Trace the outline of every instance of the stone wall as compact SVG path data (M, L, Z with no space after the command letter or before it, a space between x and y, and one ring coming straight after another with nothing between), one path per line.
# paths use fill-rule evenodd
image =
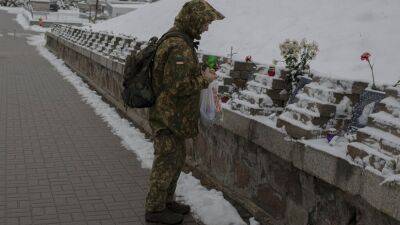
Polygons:
M245 208L264 224L317 225L345 225L349 224L368 225L389 225L400 224L400 194L398 186L381 186L383 178L368 170L363 169L334 154L302 144L301 142L292 140L278 129L228 109L223 108L223 121L213 125L200 125L200 133L197 138L187 141L188 158L187 163L196 176L201 177L202 181L223 191L225 195ZM114 61L47 32L47 47L63 60L111 103L147 132L150 132L147 120L147 110L125 110L120 98L122 75L124 71L124 64Z
M228 110L225 110L223 123L209 127L202 125L200 135L194 140L188 143L189 156L188 163L193 167L219 182L219 186L225 187L233 199L239 197L254 215L264 218L272 224L308 225L335 224L400 224L398 220L384 214L379 210L396 215L398 206L396 205L398 189L379 185L382 178L359 167L351 165L345 160L297 142L287 141L284 134L277 130Z
M110 60L101 55L89 50L73 44L73 43L57 37L50 33L46 33L47 41L47 47L60 58L62 58L68 66L72 69L103 96L107 101L116 106L117 109L128 117L137 125L147 133L152 133L148 121L148 114L146 109L128 109L124 107L120 94L122 90L123 72L124 74L125 65L116 61Z

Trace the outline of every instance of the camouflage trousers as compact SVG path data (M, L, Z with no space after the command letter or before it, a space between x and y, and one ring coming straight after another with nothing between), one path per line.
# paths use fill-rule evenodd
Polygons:
M149 191L147 196L145 205L146 211L154 212L155 211L161 211L165 209L166 202L173 201L177 182L183 167L186 158L185 143L185 139L177 137L167 130L162 130L157 133L154 139L154 143L155 155L152 169L149 180Z

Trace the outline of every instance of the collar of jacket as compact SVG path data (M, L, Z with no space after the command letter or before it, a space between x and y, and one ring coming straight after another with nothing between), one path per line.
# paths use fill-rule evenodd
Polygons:
M199 41L195 41L189 34L182 30L181 30L178 28L174 26L175 27L173 27L168 31L177 31L185 34L190 38L193 43L193 47L197 50L198 50L199 43L200 43Z

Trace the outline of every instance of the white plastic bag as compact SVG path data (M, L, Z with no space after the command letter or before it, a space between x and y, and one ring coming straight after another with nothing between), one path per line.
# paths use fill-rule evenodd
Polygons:
M217 81L213 81L209 86L208 88L201 91L201 99L200 110L201 118L203 122L213 123L218 117L218 115L221 111L221 107L220 100L218 96L218 83Z

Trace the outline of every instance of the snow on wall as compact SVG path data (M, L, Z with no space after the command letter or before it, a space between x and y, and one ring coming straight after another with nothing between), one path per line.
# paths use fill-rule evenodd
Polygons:
M280 59L279 44L287 38L306 39L318 41L320 49L320 53L312 64L313 69L321 72L326 76L334 76L338 78L370 81L371 77L369 69L366 63L360 60L360 55L365 51L371 52L378 83L393 84L400 76L400 67L397 63L400 59L400 55L397 51L400 47L400 27L396 21L400 21L400 0L351 0L338 2L330 0L300 0L296 1L288 0L210 0L208 1L226 16L226 20L214 22L207 33L203 35L200 49L208 53L220 55L228 55L231 46L235 47L236 58L243 60L246 55L252 55L256 62L268 63L274 59ZM96 30L108 30L117 33L133 34L141 39L145 40L154 35L160 36L164 32L173 24L174 18L182 6L188 0L161 0L130 13L92 26Z

